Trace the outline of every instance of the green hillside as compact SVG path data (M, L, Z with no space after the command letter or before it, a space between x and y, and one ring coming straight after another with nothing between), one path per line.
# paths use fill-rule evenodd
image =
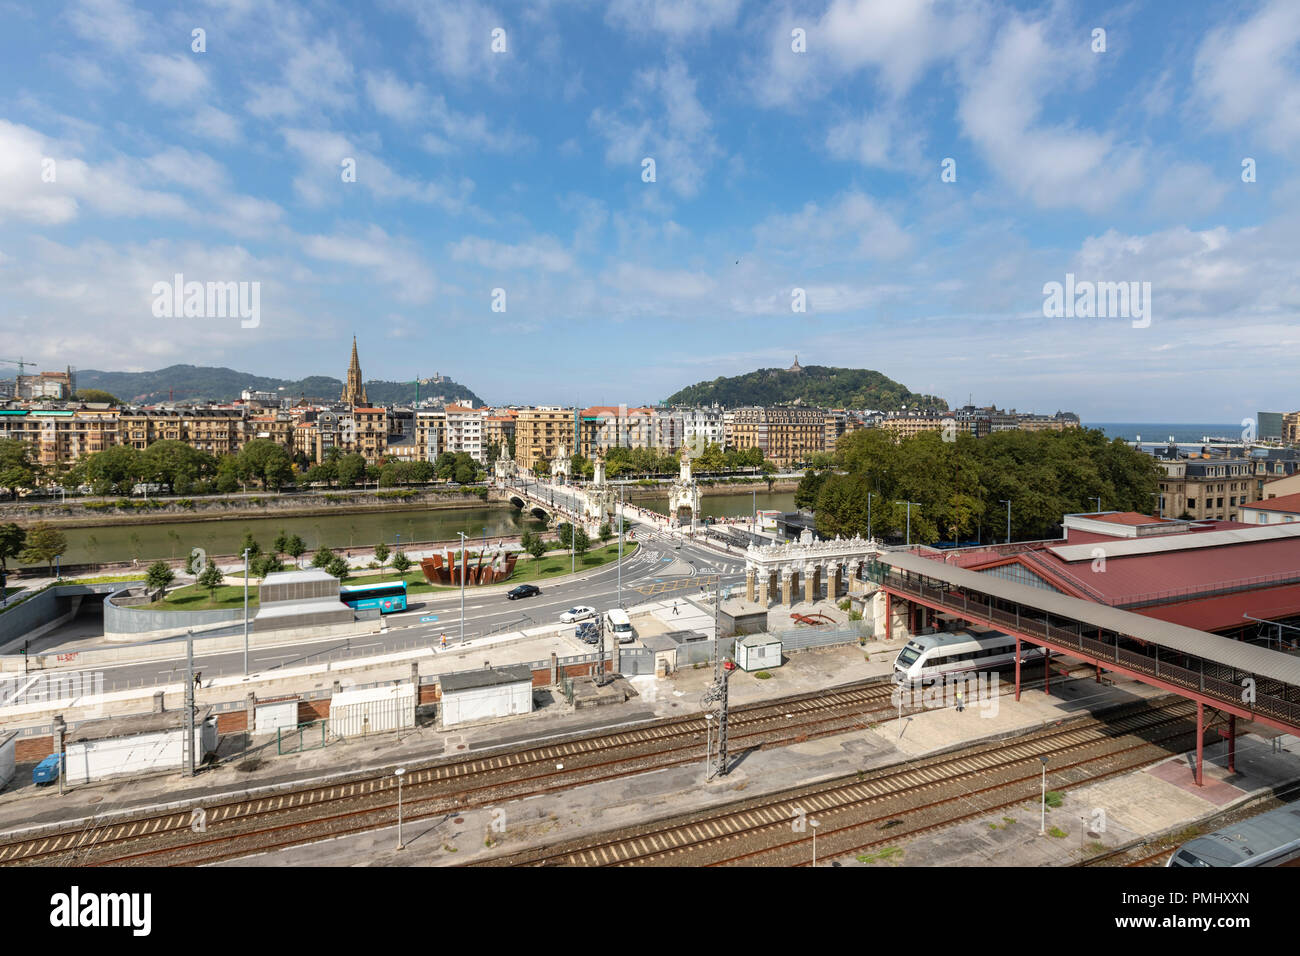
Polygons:
M169 392L176 401L226 401L237 399L243 389L274 391L295 399L301 396L316 401L337 401L342 391L343 381L329 376L311 376L297 381L253 375L228 368L175 365L163 369L145 372L114 372L86 369L77 371L78 389L102 389L130 403L148 403L168 400ZM415 390L413 384L382 381L366 381L368 399L377 404L408 403L414 400ZM443 396L449 401L483 401L471 390L450 380L437 384L421 384L420 398Z
M710 382L701 382L679 390L667 399L668 404L702 405L718 404L729 407L799 403L824 408L895 410L902 407L929 406L947 410L947 402L941 398L912 392L905 386L874 370L813 366L807 366L798 371L770 368L732 377L720 377Z

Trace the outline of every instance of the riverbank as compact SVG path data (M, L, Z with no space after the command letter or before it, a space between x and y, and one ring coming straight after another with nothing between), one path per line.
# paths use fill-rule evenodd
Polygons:
M128 522L134 525L181 523L269 517L303 517L356 514L410 509L414 507L436 509L472 509L504 500L499 492L479 486L470 488L388 489L379 490L219 496L190 498L170 497L146 499L104 498L29 504L21 501L0 504L0 522L32 523L40 521L63 528L87 528L117 526Z

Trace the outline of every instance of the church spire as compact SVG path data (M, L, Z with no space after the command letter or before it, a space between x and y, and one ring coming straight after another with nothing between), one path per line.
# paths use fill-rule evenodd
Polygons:
M363 406L368 404L368 400L363 382L359 361L356 339L354 334L350 363L343 392L341 397L341 401L355 406L359 405Z

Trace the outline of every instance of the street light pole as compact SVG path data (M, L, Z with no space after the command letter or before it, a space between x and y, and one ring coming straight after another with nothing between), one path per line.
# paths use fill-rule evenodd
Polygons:
M244 559L244 611L243 615L244 637L244 657L243 661L244 671L244 677L248 676L249 621L248 614L248 603L249 559L250 549L246 548L243 553Z
M620 484L620 495L618 515L619 534L618 555L618 606L622 608L621 595L621 578L624 534L623 499L624 486Z
M1007 506L1007 520L1006 543L1010 545L1011 539L1011 507L1012 501L1009 499L999 499L1000 503L1005 503Z
M868 541L870 541L872 536L871 534L872 528L872 516L871 505L873 493L869 491L868 496Z
M906 544L910 547L910 512L912 505L916 504L919 508L920 503L907 501L896 501L896 503L905 504L907 507L907 521Z
M1097 504L1097 513L1100 513L1102 509L1101 503L1101 499L1100 495L1095 497L1089 500L1096 500Z
M461 568L461 599L460 603L461 607L460 618L460 639L462 646L464 642L465 622L465 568L467 557L465 547L466 536L464 532L458 532L461 539L461 552L460 556Z
M815 868L817 864L816 861L816 835L819 825L819 821L815 819L809 821L809 824L812 829L813 852L812 865Z
M404 849L403 833L402 828L402 790L403 776L405 772L405 768L396 768L395 773L398 783L398 836L396 849L400 851Z

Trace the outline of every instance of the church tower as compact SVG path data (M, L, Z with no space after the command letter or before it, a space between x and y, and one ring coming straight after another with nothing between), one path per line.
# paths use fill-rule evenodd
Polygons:
M344 389L341 398L342 402L355 406L365 406L369 404L362 378L357 349L356 338L354 334L351 358Z

